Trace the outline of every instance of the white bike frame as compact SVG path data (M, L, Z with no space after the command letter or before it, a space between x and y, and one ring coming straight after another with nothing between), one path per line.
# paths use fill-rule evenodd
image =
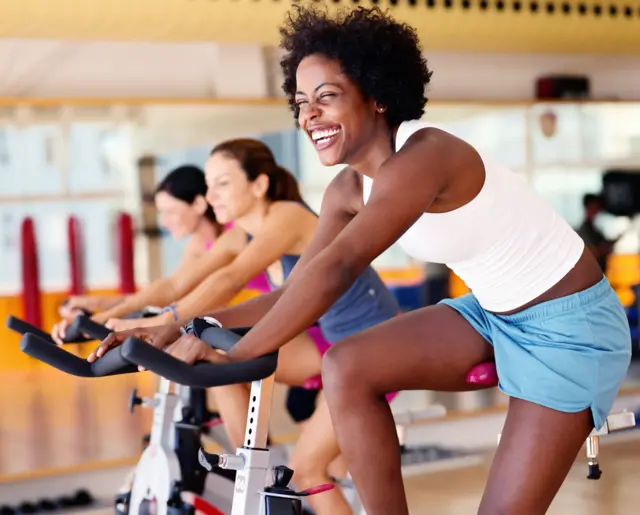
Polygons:
M153 398L143 400L142 406L153 409L153 417L149 444L143 452L134 472L134 478L128 505L128 515L138 515L144 502L156 502L155 513L159 515L167 515L167 505L172 493L173 485L182 479L179 459L175 452L177 432L174 425L181 421L183 408L188 405L190 388L172 383L161 376L159 387ZM205 491L201 496L205 501L219 511L226 514L231 513L231 504L233 497L233 481L215 474L207 474ZM173 384L174 392L170 391Z

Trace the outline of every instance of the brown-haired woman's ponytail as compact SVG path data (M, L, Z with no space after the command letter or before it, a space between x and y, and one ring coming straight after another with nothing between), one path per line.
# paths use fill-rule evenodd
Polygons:
M297 181L291 172L281 166L277 165L269 176L269 186L267 192L267 198L272 201L290 201L303 202Z

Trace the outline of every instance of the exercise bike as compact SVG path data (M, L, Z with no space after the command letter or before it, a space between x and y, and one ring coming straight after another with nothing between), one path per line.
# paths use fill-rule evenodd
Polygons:
M225 452L234 452L233 448L228 439L220 414L207 409L206 389L173 384L161 376L159 387L153 398L141 398L134 387L127 402L131 413L139 406L152 409L153 413L151 432L143 437L143 451L140 459L115 496L115 510L117 515L133 514L130 504L136 476L153 476L156 462L148 458L147 448L153 440L171 448L181 470L182 490L192 492L209 500L227 514L232 501L234 473L230 471L219 471L213 476L207 476L203 470L194 471L192 464L197 463L197 453L205 438L215 447ZM64 342L68 344L104 339L111 331L104 326L93 322L88 313L77 317L67 330ZM362 511L361 501L349 476L334 481L340 487L348 503L356 515ZM49 334L15 317L9 317L7 324L9 328L21 334L32 333L52 345L56 345ZM272 462L286 463L288 458L286 446L269 444ZM154 308L147 308L137 316L154 316ZM76 371L62 370L73 375L82 375L83 366ZM314 515L309 506L305 505L304 514ZM175 479L170 476L167 480L171 482Z
M137 389L133 390L129 398L129 408L131 412L139 405L152 408L154 412L150 434L145 439L146 446L135 468L131 486L116 494L114 505L116 514L121 515L147 513L143 510L132 505L139 496L136 491L161 492L166 490L172 485L179 485L179 491L188 491L208 499L219 511L211 513L229 513L233 493L234 471L219 470L210 475L198 465L198 452L202 444L201 438L205 433L221 448L227 450L231 448L218 414L206 410L206 390L177 385L171 393L171 382L161 377L158 391L151 399L138 398ZM67 373L81 377L103 377L112 374L108 368L87 368L88 362L56 346L50 335L12 315L7 321L7 328L24 335L29 334L38 338L38 347L44 356L41 360ZM67 329L64 343L77 343L103 339L112 331L81 314ZM164 451L157 454L151 446L158 446ZM132 372L138 371L133 367Z
M277 352L247 362L216 365L209 363L200 363L190 366L135 338L129 338L120 346L109 351L95 363L90 363L50 343L41 334L26 332L21 340L20 347L26 354L68 373L82 377L100 377L137 372L138 364L158 374L168 381L194 388L206 388L241 383L251 382L251 395L244 447L240 447L235 454L209 454L200 448L197 454L204 469L195 464L190 468L180 466L172 449L172 438L157 439L152 431L151 441L141 460L153 461L152 475L137 475L128 502L129 514L192 515L197 510L212 515L301 515L303 498L333 488L334 484L324 485L299 493L288 487L293 471L284 466L270 467L270 450L266 446L274 372L277 364ZM236 476L231 485L233 496L232 506L219 508L195 492L194 503L186 503L181 496L192 476L221 477L229 479L231 473ZM228 351L247 330L227 331L213 326L204 319L195 319L188 330L216 348ZM272 470L272 483L268 484L268 472ZM171 409L171 402L165 402L165 409Z

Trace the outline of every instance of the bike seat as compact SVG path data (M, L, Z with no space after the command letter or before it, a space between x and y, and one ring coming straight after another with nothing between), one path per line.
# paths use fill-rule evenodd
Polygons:
M486 362L474 366L468 373L466 377L466 383L490 386L497 386L499 381L495 362Z

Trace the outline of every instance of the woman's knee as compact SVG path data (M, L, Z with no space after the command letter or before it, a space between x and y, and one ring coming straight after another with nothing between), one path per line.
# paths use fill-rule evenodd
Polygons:
M305 489L313 487L326 482L328 477L327 467L321 464L311 456L305 453L297 452L289 459L288 467L294 471L293 481L297 489Z
M361 385L362 377L358 355L360 351L356 347L354 340L348 339L340 342L334 345L325 353L322 363L322 376L323 388L326 393L330 394L335 391L339 391L352 386L355 381Z

